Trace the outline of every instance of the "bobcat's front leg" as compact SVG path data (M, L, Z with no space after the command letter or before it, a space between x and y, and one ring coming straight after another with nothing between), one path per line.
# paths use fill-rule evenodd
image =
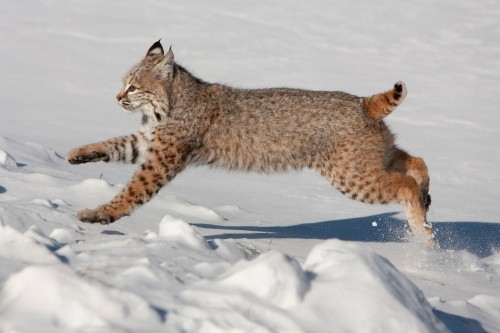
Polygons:
M190 147L183 141L172 136L157 137L151 141L151 146L148 151L148 155L146 160L140 167L126 186L108 203L100 206L93 210L86 209L78 213L78 219L84 222L108 224L122 217L130 214L134 208L150 200L152 196L158 192L163 186L174 178L176 174L184 169L187 164L187 160L190 153Z
M112 161L119 161L133 164L142 158L146 151L149 143L142 132L137 132L127 136L116 137L108 140L79 147L72 149L67 155L67 159L69 163L74 164L103 161L107 162Z

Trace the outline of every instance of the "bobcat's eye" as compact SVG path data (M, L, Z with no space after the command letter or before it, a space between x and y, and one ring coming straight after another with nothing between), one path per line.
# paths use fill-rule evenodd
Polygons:
M138 89L133 85L130 85L128 89L129 92L134 92Z

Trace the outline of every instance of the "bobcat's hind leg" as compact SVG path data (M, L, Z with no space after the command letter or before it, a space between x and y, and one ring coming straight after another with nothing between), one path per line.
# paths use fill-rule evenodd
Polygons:
M398 203L402 205L409 224L413 233L417 238L432 241L434 236L431 226L427 223L425 207L421 197L421 193L418 185L415 179L411 176L393 172L382 171L372 174L366 176L366 183L357 183L352 187L341 189L344 194L353 199L359 200L364 202L384 204L391 203ZM352 181L347 182L352 184Z
M379 191L387 202L399 202L404 208L405 214L412 230L415 236L419 238L428 240L433 243L434 234L431 225L427 223L425 203L423 202L420 188L414 177L394 172L389 172L380 178L380 187Z
M421 196L421 192L418 184L414 177L397 172L386 170L380 158L368 152L361 157L355 154L337 155L329 162L327 168L322 167L317 170L329 179L333 185L349 198L372 204L376 203L380 204L395 203L400 203L403 207L409 224L413 233L417 238L427 240L433 244L433 232L431 226L427 223L425 206Z
M389 166L390 170L398 172L404 175L408 175L414 178L419 186L420 192L421 197L424 204L425 209L428 210L430 206L431 202L431 197L429 193L429 188L430 180L427 167L423 159L409 155L408 153L401 149L396 147L393 156L392 160Z

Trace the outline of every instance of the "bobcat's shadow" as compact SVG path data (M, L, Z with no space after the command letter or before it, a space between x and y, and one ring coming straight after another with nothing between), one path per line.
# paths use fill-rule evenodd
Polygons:
M229 226L209 224L192 224L200 228L226 230L227 232L205 237L209 239L240 239L244 238L253 239L289 238L296 239L325 239L334 238L351 241L370 242L404 242L411 231L407 222L394 217L397 213L388 213L363 217L317 222L286 226ZM500 223L468 222L436 222L432 224L436 231L436 240L442 250L466 250L481 258L491 255L495 249L500 249Z

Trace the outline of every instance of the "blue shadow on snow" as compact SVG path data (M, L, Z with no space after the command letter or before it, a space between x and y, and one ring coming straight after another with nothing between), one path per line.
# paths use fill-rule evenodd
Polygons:
M474 319L473 319L451 314L434 309L433 310L434 315L452 332L455 333L488 333L482 326L480 322Z
M277 238L306 239L326 239L335 238L349 241L372 242L404 242L411 231L406 220L395 218L396 212L382 214L354 218L308 223L286 226L229 226L199 223L193 225L202 228L224 230L229 232L205 237L209 239L270 239ZM500 223L470 222L434 222L432 224L436 232L436 240L442 250L466 250L481 258L491 255L496 250L500 250Z

